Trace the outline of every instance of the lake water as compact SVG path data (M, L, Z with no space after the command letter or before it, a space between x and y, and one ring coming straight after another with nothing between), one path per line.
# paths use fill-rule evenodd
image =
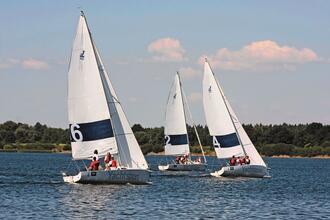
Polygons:
M62 182L61 171L74 168L70 155L60 154L11 153L0 153L0 219L15 219L20 218L43 219L79 219L84 218L117 219L203 219L211 218L218 219L270 219L329 219L330 213L330 159L283 159L269 158L265 159L271 169L270 173L273 178L259 179L239 179L217 178L197 173L193 173L185 175L165 175L157 171L152 172L151 180L153 185L92 185L66 184ZM160 156L147 156L147 160L154 168L160 160L165 160ZM209 163L215 170L218 162L215 158L209 158Z

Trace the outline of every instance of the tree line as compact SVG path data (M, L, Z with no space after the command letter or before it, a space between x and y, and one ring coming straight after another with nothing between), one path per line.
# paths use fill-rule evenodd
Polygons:
M291 125L285 123L280 125L245 124L243 126L250 138L261 154L268 156L277 155L307 156L324 155L330 155L330 125L324 125L320 123L299 124ZM70 137L68 129L56 128L49 127L38 122L34 126L22 123L17 123L12 121L8 121L0 125L0 148L6 150L16 149L23 150L42 150L57 151L70 150ZM134 124L132 129L141 147L143 153L160 152L164 150L164 127L145 128L139 124ZM212 139L209 135L207 126L197 125L197 129L200 139L205 151L208 153L213 153ZM190 144L194 153L200 153L198 141L195 133L193 127L188 125L187 127Z

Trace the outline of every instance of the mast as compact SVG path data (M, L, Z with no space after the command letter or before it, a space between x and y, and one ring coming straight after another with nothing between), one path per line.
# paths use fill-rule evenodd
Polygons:
M230 117L231 121L233 125L237 136L241 147L245 156L247 155L247 154L244 148L241 138L237 129L231 113L230 112L227 104L226 99L222 90L217 80L215 79L217 85L220 92L221 96L223 100L227 111ZM214 73L206 57L205 58L205 62L209 65L209 69L210 68L214 78L215 78Z
M182 88L181 79L178 71L177 70L177 75L179 80L179 84L181 96L182 103L183 105L183 110L185 122L186 129L187 128L186 118L187 120L186 115L184 109L184 104L183 95ZM187 141L189 147L189 140L188 133L188 129L185 130L187 130ZM191 154L189 151L189 159L191 159Z

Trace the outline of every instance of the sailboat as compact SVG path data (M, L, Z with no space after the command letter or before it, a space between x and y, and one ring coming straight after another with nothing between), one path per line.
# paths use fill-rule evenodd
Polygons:
M90 31L85 15L81 12L76 34L73 45L68 75L68 106L69 128L71 136L72 157L74 161L90 159L93 154L94 150L98 150L98 156L101 158L109 152L113 155L118 164L118 168L113 170L81 171L76 176L70 176L63 174L64 182L75 183L90 183L123 184L129 183L136 184L144 184L148 183L150 174L147 163L135 137L130 127L127 119L107 73Z
M217 157L220 159L228 159L233 156L238 157L244 157L248 156L250 159L250 164L246 164L234 166L226 166L210 174L217 177L222 176L231 176L254 177L265 177L267 174L267 166L263 160L248 136L226 98L220 85L216 79L214 74L207 59L205 59L203 82L203 103L206 120L210 135L213 139L213 143Z
M177 72L169 94L166 110L165 121L165 155L177 156L178 160L165 165L158 165L159 170L164 171L204 171L206 168L206 160L196 127L194 123L193 124L194 129L202 152L204 162L200 157L200 161L192 161L190 156L189 141L187 130L185 107L186 106L188 112L191 119L192 119L191 113L188 105L186 97L183 91L179 73ZM180 161L180 157L185 160Z

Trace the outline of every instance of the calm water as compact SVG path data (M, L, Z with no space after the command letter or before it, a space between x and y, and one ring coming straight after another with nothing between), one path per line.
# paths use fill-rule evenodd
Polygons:
M250 219L254 218L263 219L273 218L278 219L329 219L330 213L330 159L265 159L272 169L270 179L228 179L214 178L196 173L185 175L163 175L157 171L153 172L151 177L152 185L139 186L129 185L95 185L63 184L61 176L61 171L74 168L69 155L55 154L9 153L0 153L0 219L22 218L43 219L93 218L108 219L202 219L212 218L219 219ZM164 157L150 156L146 158L154 166ZM217 161L209 158L210 164L216 165Z

